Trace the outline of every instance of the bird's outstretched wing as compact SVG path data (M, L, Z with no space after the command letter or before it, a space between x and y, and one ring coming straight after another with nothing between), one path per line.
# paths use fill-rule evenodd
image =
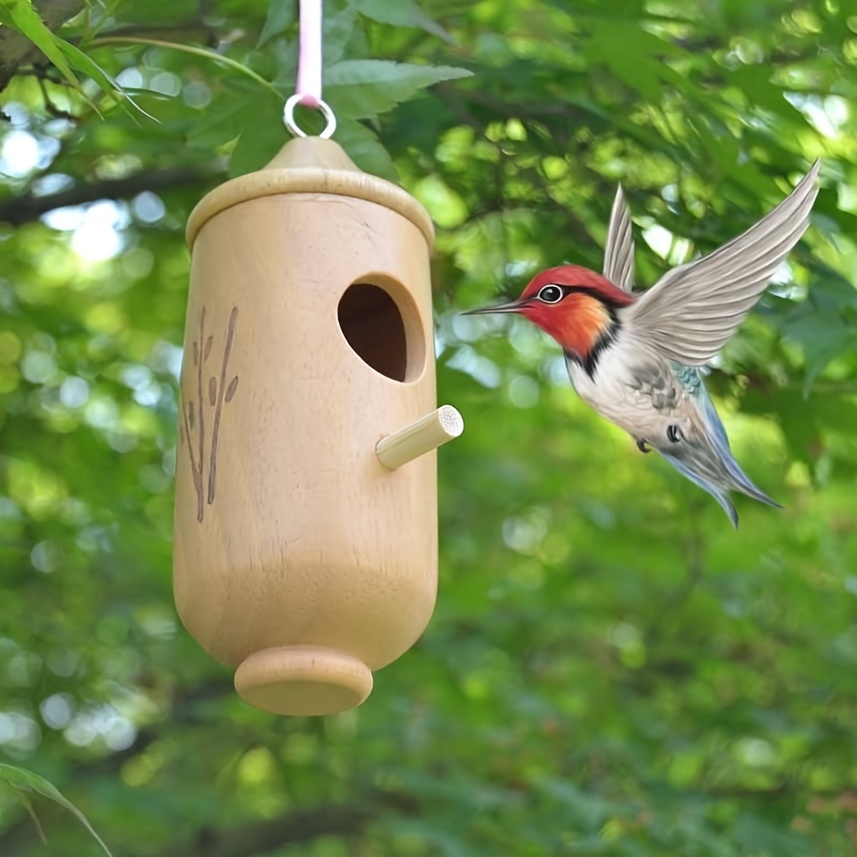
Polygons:
M633 286L634 262L634 243L630 220L621 185L617 189L612 209L607 233L603 273L605 277L615 285L631 293Z
M642 344L681 364L699 366L712 359L732 335L765 289L771 277L807 228L809 214L817 195L816 180L820 164L817 160L808 173L785 200L747 231L707 256L671 270L625 311L626 331Z

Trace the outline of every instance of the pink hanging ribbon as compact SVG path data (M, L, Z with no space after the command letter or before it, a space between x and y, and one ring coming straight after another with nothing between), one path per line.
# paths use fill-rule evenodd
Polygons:
M299 13L299 53L296 92L300 96L299 103L307 107L319 108L322 98L322 0L300 0Z

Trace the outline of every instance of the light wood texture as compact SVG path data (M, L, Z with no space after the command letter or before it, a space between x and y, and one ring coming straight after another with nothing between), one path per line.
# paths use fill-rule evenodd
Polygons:
M286 711L292 715L323 715L351 709L366 700L373 686L372 672L360 660L347 654L313 646L292 646L268 649L252 654L240 664L235 675L235 687L244 699L260 709L277 712Z
M401 430L379 441L376 447L376 453L379 460L387 469L394 470L459 436L463 431L464 423L460 413L452 406L444 405Z
M259 171L230 180L211 191L195 208L190 215L186 232L188 243L192 247L203 224L220 212L230 207L253 198L290 193L327 193L373 202L393 210L409 220L422 232L430 249L434 240L434 228L430 217L421 204L400 187L386 180L361 172L335 141L313 137L292 139L265 168Z
M289 142L273 167L217 188L199 204L191 219L192 266L182 378L181 437L177 452L174 559L174 592L180 617L191 634L214 657L237 668L236 688L249 703L283 714L324 714L359 704L371 690L371 673L403 654L421 635L434 609L437 572L436 454L431 451L394 473L382 466L374 451L380 439L436 408L427 214L398 187L371 200L350 191L395 187L356 172L335 142L308 138ZM359 358L340 327L339 301L352 283L380 286L398 307L400 359L389 361L404 380L389 378ZM358 299L353 318L345 312L342 323L365 331L350 341L385 341L386 316L365 315Z

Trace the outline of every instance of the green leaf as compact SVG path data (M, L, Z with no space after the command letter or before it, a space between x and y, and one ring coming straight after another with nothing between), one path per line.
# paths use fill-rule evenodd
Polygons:
M397 104L413 97L419 90L442 81L466 77L472 75L467 69L445 66L427 66L380 60L345 60L329 68L325 76L325 98L340 116L354 119L369 118L390 110Z
M352 6L347 6L337 14L325 16L323 24L323 61L326 68L332 66L340 60L349 41L355 33L356 11Z
M356 7L360 14L374 21L401 27L418 27L449 42L452 40L448 32L430 17L412 0L400 0L392 3L387 0L357 0Z
M296 18L298 0L270 0L268 7L268 13L257 43L257 47L261 47L275 37L281 34L292 25Z
M79 71L86 74L96 82L103 90L115 92L123 98L122 104L126 101L142 114L153 121L158 122L158 120L140 107L122 87L89 56L74 45L62 39L57 39L57 44L72 65Z
M762 108L778 114L795 126L795 130L801 132L811 126L804 115L786 99L784 91L771 82L773 74L772 69L766 64L753 65L743 64L729 73L729 80L740 91L744 93L755 108Z
M782 329L785 336L801 345L804 351L805 359L804 395L808 396L814 382L830 363L853 348L855 344L854 329L857 322L857 293L850 284L828 272L822 272L816 279L807 299L795 306L783 321Z
M335 139L343 148L356 164L363 170L374 175L396 182L399 178L397 169L391 157L374 132L359 122L346 119L338 123Z
M226 127L243 128L231 156L229 167L229 177L242 175L261 168L273 158L277 152L289 139L278 113L266 110L268 100L258 93L255 97L249 96L232 105L235 109L227 118ZM393 181L398 181L398 173L392 158L372 130L353 120L345 119L338 123L334 138L361 169L371 174ZM301 114L301 121L308 134L315 130L310 123L321 114L308 110L306 119Z
M244 133L254 134L261 122L262 127L266 127L272 122L279 122L282 115L282 107L275 104L271 98L265 97L263 101L256 98L260 91L243 80L239 80L224 87L223 91L207 108L188 134L188 141L197 147L215 147L225 145Z
M101 46L113 44L139 44L167 48L207 59L226 66L253 80L279 100L282 96L275 85L258 74L248 66L228 56L220 54L213 50L206 48L167 41L140 37L108 36L93 41L91 46Z
M261 168L272 159L277 152L288 140L289 136L282 123L282 110L272 109L271 100L266 93L257 91L241 100L239 111L235 116L233 128L241 129L240 136L230 159L228 176L233 177L245 174Z
M354 34L357 10L350 4L335 14L325 15L323 19L323 62L328 66L337 62L342 56L346 45ZM261 47L277 36L282 34L294 23L296 16L297 2L283 2L283 0L272 0L267 17L258 41L257 47Z
M818 312L797 317L784 326L784 332L788 337L796 340L802 344L806 360L806 370L803 395L808 396L812 384L826 367L843 352L852 345L854 340L853 329L840 315Z
M59 44L60 40L45 26L32 4L32 0L0 0L0 22L8 24L16 29L37 46L71 85L78 86L78 82Z
M41 776L22 768L0 763L0 780L21 792L36 792L60 805L75 815L108 856L112 857L110 850L92 827L83 813L66 798L62 794L55 786Z
M603 63L630 88L638 92L648 101L660 103L663 85L667 81L680 88L685 84L683 78L672 70L664 61L664 55L672 55L679 51L675 46L641 29L637 22L620 22L613 20L591 22L591 33L583 48L587 57L592 64Z

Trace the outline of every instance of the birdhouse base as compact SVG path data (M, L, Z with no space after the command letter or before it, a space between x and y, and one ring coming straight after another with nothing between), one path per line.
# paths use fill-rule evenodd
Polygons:
M298 716L327 715L351 709L365 701L373 687L373 678L370 669L358 659L345 653L316 646L293 646L271 648L252 654L239 665L235 675L235 687L241 697L253 706L276 714Z

